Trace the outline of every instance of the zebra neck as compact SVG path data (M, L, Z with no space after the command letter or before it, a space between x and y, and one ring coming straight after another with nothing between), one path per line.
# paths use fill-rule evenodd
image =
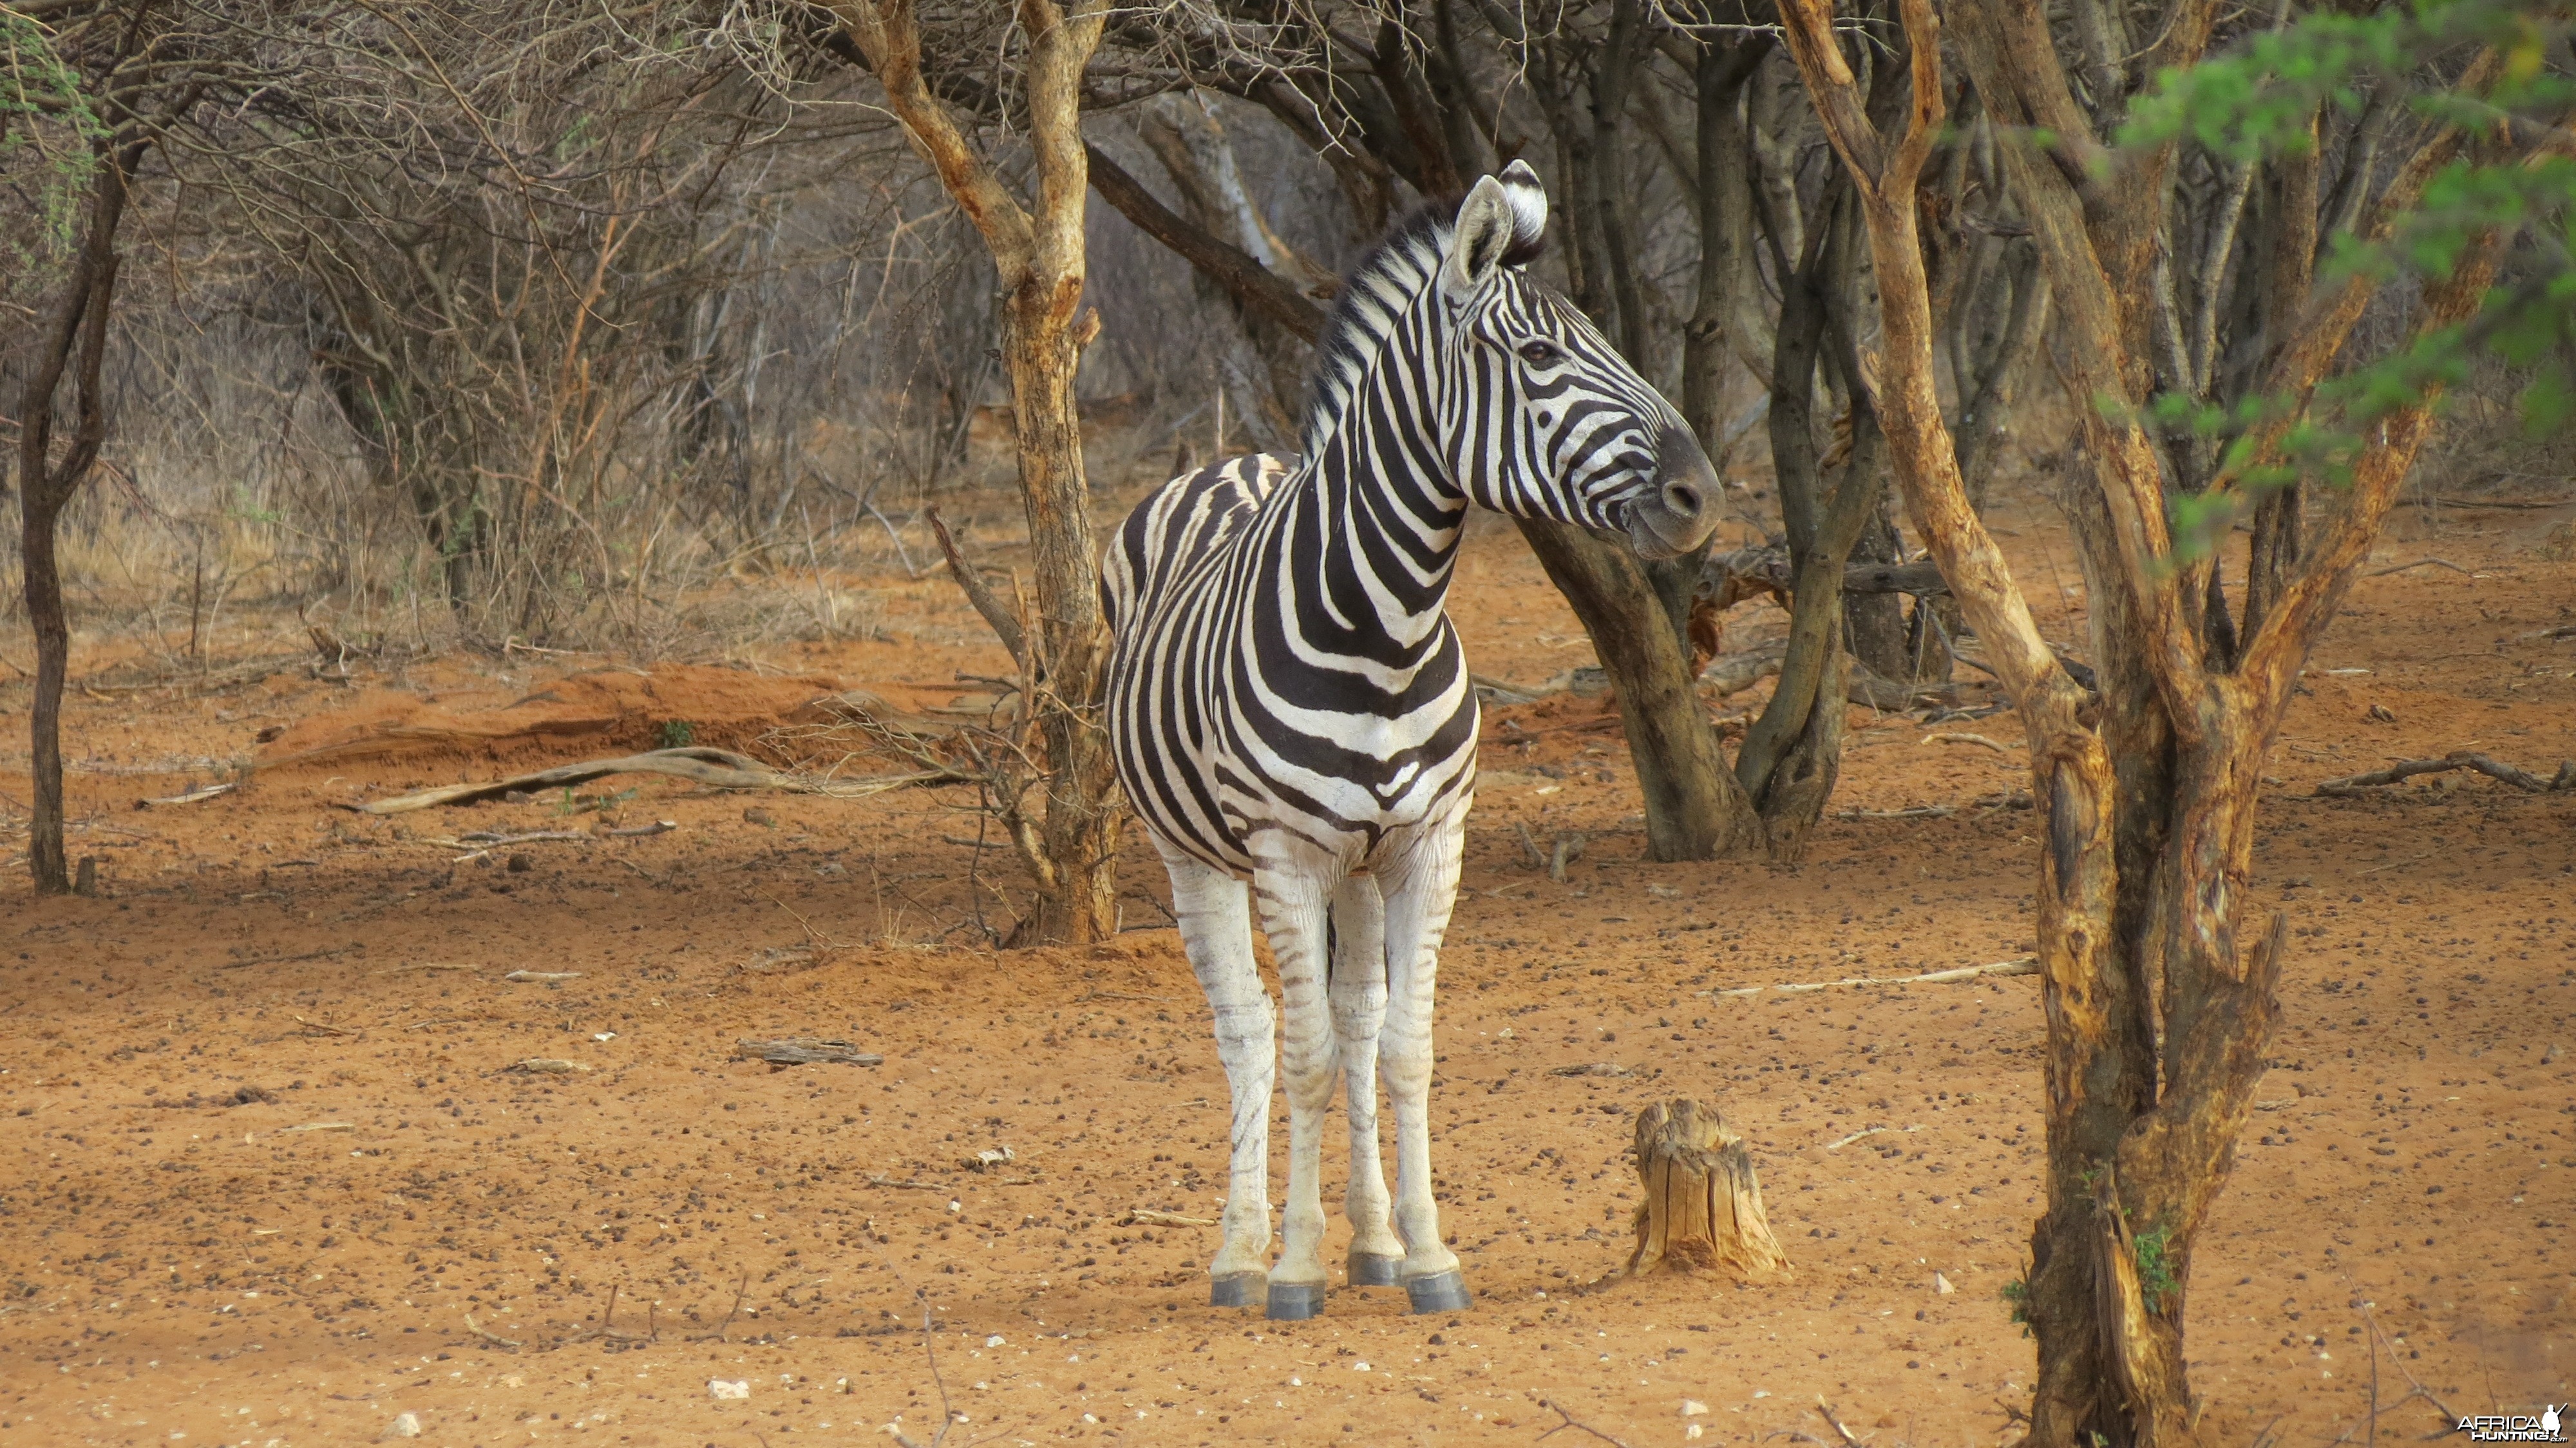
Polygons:
M1421 429L1363 405L1357 417L1334 433L1285 487L1291 516L1284 534L1291 577L1323 585L1317 598L1341 628L1375 635L1373 652L1388 664L1403 658L1422 663L1446 632L1444 610L1468 503Z

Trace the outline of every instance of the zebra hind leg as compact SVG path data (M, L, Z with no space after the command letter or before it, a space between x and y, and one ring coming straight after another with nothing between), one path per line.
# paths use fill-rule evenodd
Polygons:
M1379 1053L1396 1119L1397 1161L1396 1226L1408 1248L1401 1275L1415 1313L1459 1311L1471 1305L1456 1256L1442 1241L1433 1189L1428 1128L1428 1103L1434 1058L1432 1032L1438 954L1454 902L1460 871L1464 831L1455 824L1429 832L1383 875L1389 1004Z
M1232 1106L1228 1192L1221 1219L1222 1244L1211 1266L1211 1304L1220 1307L1251 1306L1262 1294L1271 1235L1268 1190L1269 1114L1276 1073L1273 1014L1270 999L1259 977L1251 938L1250 902L1244 883L1184 856L1165 855L1185 950L1212 1008L1218 1053L1229 1082Z
M1325 1221L1320 1192L1322 1128L1336 1082L1336 1048L1325 979L1328 944L1327 892L1336 874L1323 862L1301 856L1277 865L1263 860L1253 883L1278 969L1283 1011L1280 1064L1290 1115L1288 1176L1280 1258L1269 1274L1267 1316L1281 1320L1307 1319L1321 1312L1328 1281L1321 1252Z
M1375 878L1359 874L1345 879L1334 895L1331 911L1332 954L1328 990L1348 1116L1351 1164L1344 1211L1354 1234L1345 1263L1350 1286L1396 1286L1405 1251L1389 1220L1391 1203L1381 1159L1378 1126L1377 1051L1386 1012L1387 990L1384 948L1384 907Z

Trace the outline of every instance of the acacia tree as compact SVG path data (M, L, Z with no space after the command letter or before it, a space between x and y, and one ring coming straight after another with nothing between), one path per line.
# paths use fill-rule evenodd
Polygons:
M2358 55L2402 56L2376 83L2389 86L2460 41L2504 37L2538 70L2565 26L2512 15L2429 26L2419 46L2346 47L2345 16L2302 19L2311 47L2240 66L2223 104L2291 141L2229 154L2276 198L2269 225L2242 229L2222 190L2223 231L2186 231L2198 255L2257 278L2255 296L2230 304L2253 362L2242 430L2200 478L2159 416L2210 422L2206 394L2155 406L2160 386L2206 387L2210 371L2159 372L2156 334L2174 335L2172 289L2123 288L2174 235L2181 124L2115 137L2148 76L2197 61L2220 34L2218 5L2184 0L2153 12L2080 3L2066 34L2025 0L1965 0L1950 7L1955 39L1985 111L2012 136L2003 153L2057 307L2052 353L2090 465L2065 500L2087 563L2101 692L2089 692L2052 655L1994 541L1976 518L1935 387L1935 332L1917 194L1946 115L1939 20L1929 0L1902 0L1912 82L1902 124L1869 113L1830 0L1779 0L1787 40L1832 144L1859 195L1881 298L1876 398L1905 502L2024 721L2043 831L2037 900L2047 1038L2048 1199L2021 1299L2041 1358L2029 1441L2045 1446L2191 1443L2196 1417L2181 1341L2192 1252L2230 1165L2276 1023L2287 922L2244 918L2262 764L2302 668L2370 547L2429 430L2444 371L2468 324L2504 326L2487 297L2507 225L2529 213L2473 204L2479 191L2441 168L2464 151L2503 177L2527 170L2505 127L2466 130L2450 118L2504 118L2493 51L2447 71L2449 99L2393 155L2346 141L2347 180L2367 192L2339 245L2358 254L2410 227L2436 173L2455 177L2440 246L2411 248L2423 285L2404 316L2404 340L2352 387L2321 386L2392 266L2340 267L2318 284L2320 134L2333 138L2336 101L2372 88ZM2337 504L2311 532L2290 512L2257 538L2243 608L2231 609L2198 522L2280 505L2302 474L2343 484ZM2542 153L2566 145L2565 131L2542 125L2521 132ZM2233 132L2224 114L2199 133L2214 142ZM2566 97L2541 90L2553 118ZM2416 24L2403 9L2377 23Z
M903 125L989 248L1000 279L1004 366L1011 386L1021 488L1034 558L1035 626L1027 631L1021 676L1036 705L1047 761L1044 817L1014 837L1040 893L1038 913L1019 937L1025 942L1085 943L1115 932L1115 860L1123 816L1102 712L1109 652L1074 388L1081 351L1097 330L1097 318L1079 312L1085 277L1084 216L1089 180L1079 121L1085 69L1100 42L1107 0L1019 0L1000 43L1022 47L1023 122L1034 165L1033 194L1016 196L992 156L977 147L926 71L923 33L912 0L836 0L832 10Z

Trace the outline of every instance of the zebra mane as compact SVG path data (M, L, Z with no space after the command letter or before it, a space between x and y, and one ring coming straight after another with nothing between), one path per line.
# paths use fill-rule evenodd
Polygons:
M1384 348L1399 318L1434 278L1448 249L1460 203L1453 199L1425 203L1397 222L1345 277L1316 346L1316 360L1301 427L1302 449L1309 457L1345 414L1361 377ZM1520 266L1543 250L1544 200L1539 198L1534 221L1521 196L1517 175L1507 175L1519 224L1512 247L1502 259L1506 266ZM1535 176L1526 185L1536 195Z

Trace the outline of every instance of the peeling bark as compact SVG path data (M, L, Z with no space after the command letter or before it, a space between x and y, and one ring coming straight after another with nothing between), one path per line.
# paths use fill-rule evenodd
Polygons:
M1023 860L1036 880L1040 907L1016 943L1084 943L1109 937L1116 929L1115 865L1123 812L1102 712L1109 654L1073 384L1081 352L1097 329L1097 317L1079 315L1085 264L1083 220L1090 175L1078 117L1082 73L1098 44L1107 9L1105 0L1018 0L1015 17L1028 45L1024 74L1036 190L1028 205L1013 194L927 85L912 0L839 0L833 11L883 87L889 107L937 171L945 189L983 236L1001 276L1004 367L1011 385L1023 501L1032 545L1037 625L1032 631L1033 672L1044 679L1036 704L1047 755L1045 815Z
M1909 121L1892 137L1863 115L1826 0L1780 0L1787 41L1838 155L1857 185L1881 291L1879 412L1909 507L2026 726L2043 829L2037 897L2046 1035L2049 1209L2035 1226L2026 1306L2040 1353L2029 1443L2046 1448L2187 1444L2196 1414L2180 1336L2193 1246L2231 1164L2276 1023L2286 924L2276 916L2250 946L2240 946L2261 769L2298 674L2369 548L2428 430L2432 398L2384 416L2357 462L2348 504L2307 548L2278 547L2264 603L2220 658L2204 625L2210 574L2174 559L2164 532L2162 459L2141 430L2095 400L2141 401L2152 327L2110 278L2142 276L2137 198L2107 195L2071 158L2098 151L2032 0L1956 4L1957 42L1989 111L2013 124L2074 125L2055 155L2014 150L2009 165L2059 311L2054 359L2083 422L2090 472L2068 482L2067 511L2086 553L2102 692L2091 696L2055 662L1974 509L1932 385L1934 336L1915 198L1923 163L1942 118L1938 22L1929 0L1903 0L1914 86ZM2304 392L2339 348L2367 292L2308 304L2269 373ZM2497 243L2475 242L2449 279L2427 287L2409 327L2416 335L2469 317L2493 276ZM2206 39L2208 7L2184 3L2149 54L2187 61ZM2087 86L2111 85L2097 56ZM2406 196L2419 154L2391 190Z

